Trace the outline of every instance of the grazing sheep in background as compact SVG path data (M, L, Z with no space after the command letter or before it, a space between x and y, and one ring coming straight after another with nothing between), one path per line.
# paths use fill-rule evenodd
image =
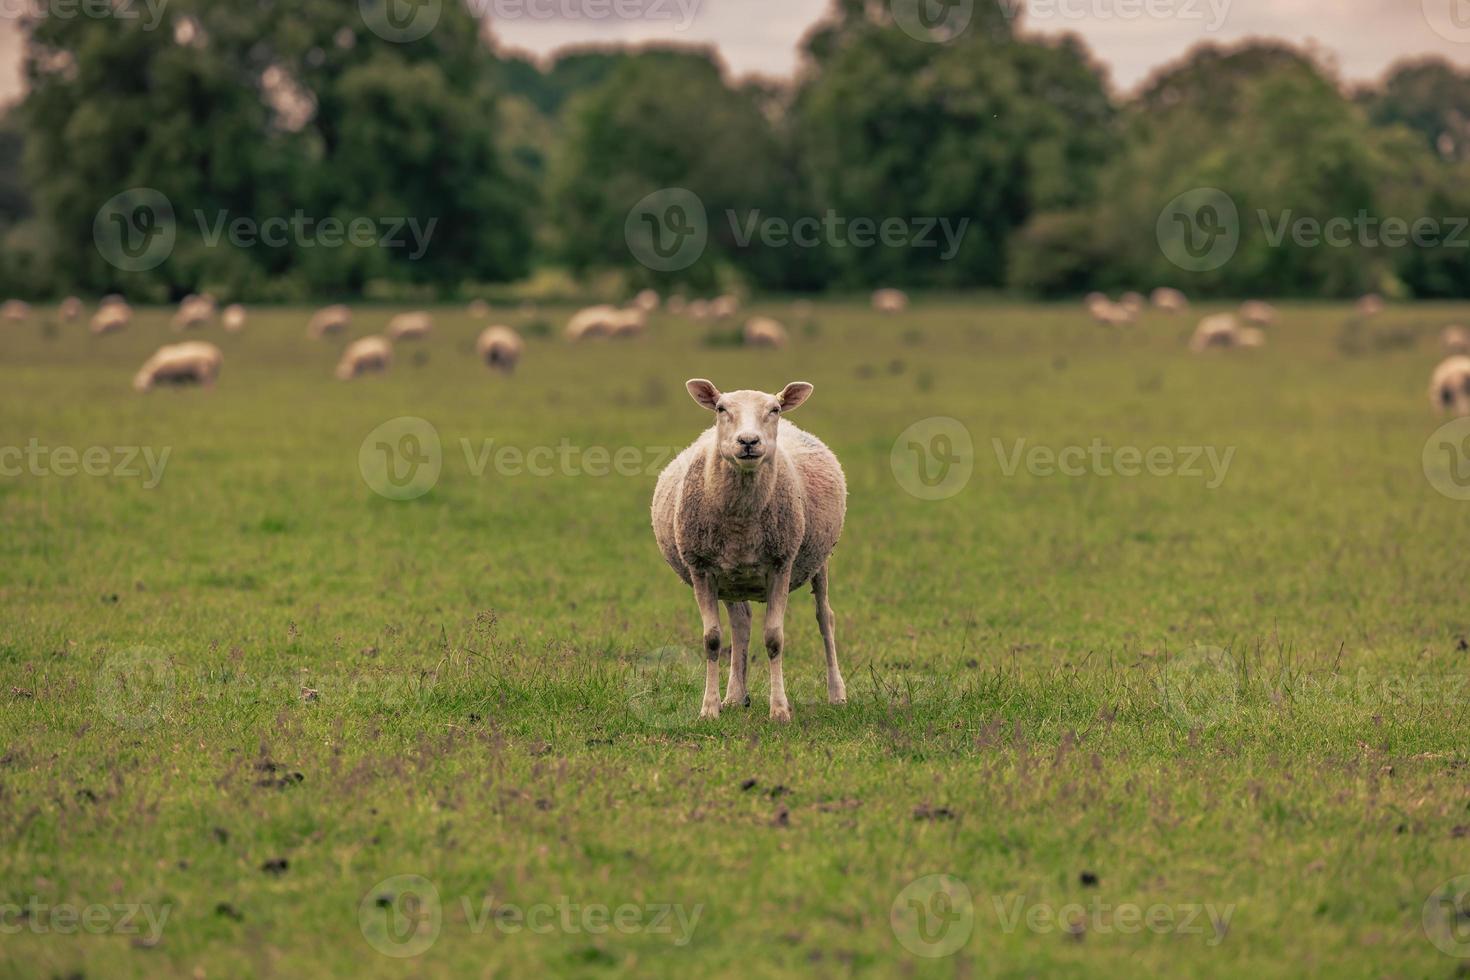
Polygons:
M126 302L116 298L108 298L96 311L90 323L90 330L95 335L103 335L119 331L127 327L131 321L132 309Z
M135 391L146 392L161 384L177 385L196 384L205 387L212 387L218 376L222 362L222 354L216 346L206 342L192 341L162 347L146 361L133 380Z
M777 396L752 390L722 393L708 380L694 379L685 384L695 402L716 415L716 422L664 469L657 482L652 505L654 536L667 563L694 592L702 622L707 673L700 717L716 718L719 714L720 601L726 604L732 632L731 663L725 706L748 705L745 667L751 624L750 600L767 603L763 637L770 660L770 718L789 722L792 712L783 686L784 622L790 592L811 581L826 655L828 696L832 704L846 703L845 686L838 665L829 589L829 558L842 533L847 493L844 474L834 454L820 440L781 419L806 401L814 388L805 382L789 383Z
M783 348L787 342L787 331L779 321L769 317L757 316L747 321L743 330L743 340L745 345L751 347Z
M491 312L490 304L482 299L475 299L468 304L467 311L472 318L480 319L487 318Z
M351 380L370 372L386 371L391 366L393 354L391 343L386 338L379 336L368 336L355 341L346 348L335 371L336 378L343 381Z
M422 311L397 314L389 320L386 333L393 341L416 340L426 337L433 331L433 321L429 313Z
M351 309L345 305L337 304L320 309L311 317L308 326L308 336L314 339L319 339L345 331L350 325L352 317Z
M710 305L707 300L699 299L695 299L688 304L687 309L688 316L697 321L702 321L708 319L710 315Z
M655 312L660 308L661 302L659 294L651 289L645 289L637 294L632 302L632 306L646 314Z
M730 294L720 296L709 302L708 313L711 318L721 320L733 318L738 314L741 304L739 298Z
M489 326L479 335L476 346L477 354L487 366L508 374L513 372L517 365L524 349L523 340L517 332L509 327L501 325Z
M1186 311L1190 305L1184 293L1177 289L1169 287L1158 287L1151 294L1152 305L1158 310L1169 313L1178 313Z
M1190 350L1198 354L1213 349L1258 348L1265 344L1265 334L1255 327L1242 327L1234 314L1224 313L1206 317L1199 323L1189 344Z
M1135 315L1122 305L1112 302L1104 296L1095 300L1089 305L1088 310L1094 321L1101 325L1108 326L1124 326L1134 322Z
M243 330L247 322L247 313L242 304L233 304L222 310L221 319L223 328L230 333L237 333Z
M1378 294L1369 294L1360 298L1355 305L1355 312L1362 317L1373 317L1384 311L1385 305L1383 299Z
M583 309L574 315L568 323L565 332L567 339L574 341L612 335L619 311L611 305L598 305Z
M171 323L176 332L205 326L212 321L216 311L213 297L191 295L183 299Z
M1275 323L1277 316L1277 311L1271 304L1261 301L1252 300L1242 303L1239 312L1240 317L1247 322L1261 326L1269 326Z
M879 313L890 314L898 314L906 311L909 305L909 297L903 292L897 289L885 288L874 292L871 299L872 308Z
M1130 319L1135 319L1144 311L1146 304L1145 298L1139 292L1126 292L1120 298L1118 305L1129 314Z
M0 315L3 319L16 322L23 321L29 318L31 311L29 304L23 301L12 299L4 302L0 307Z
M616 311L609 324L610 330L609 337L621 339L627 339L641 336L646 327L646 315L641 309L626 309Z
M81 317L84 309L82 301L78 297L70 296L62 301L58 308L58 313L63 322L73 322Z
M1448 358L1436 367L1432 375L1429 392L1431 402L1441 414L1463 417L1470 416L1470 357L1458 355Z
M1452 325L1445 328L1440 334L1442 350L1447 354L1470 354L1470 333L1464 326Z

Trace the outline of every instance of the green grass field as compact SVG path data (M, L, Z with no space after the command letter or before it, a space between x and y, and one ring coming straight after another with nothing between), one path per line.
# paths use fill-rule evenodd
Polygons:
M1109 332L1079 309L931 299L886 319L855 303L819 303L809 325L780 303L756 304L792 325L792 346L776 354L706 344L706 327L661 315L640 342L564 344L556 308L513 378L491 375L472 356L477 323L453 309L384 376L342 385L330 376L342 343L305 339L306 310L257 311L241 336L205 331L226 353L216 389L134 394L130 376L168 332L168 310L143 311L127 333L100 339L37 317L0 327L0 447L11 447L0 499L0 975L20 977L457 976L1292 976L1453 977L1470 965L1451 880L1470 871L1470 633L1464 544L1470 505L1437 491L1422 462L1437 420L1424 396L1441 326L1470 309L1403 305L1355 327L1346 306L1286 306L1266 349L1194 358L1183 343L1202 309ZM764 656L752 658L752 708L700 723L699 619L692 596L657 555L647 514L657 467L709 422L682 390L688 376L768 390L804 378L817 390L793 420L830 443L851 486L847 530L833 562L833 601L850 704L829 707L809 591L794 596L786 634L792 725L768 722ZM390 500L368 486L378 427L402 416L426 419L442 446L438 481L417 500ZM1139 476L1092 463L1093 446L1140 456ZM386 443L432 456L426 440L390 427ZM390 310L361 309L353 334L379 330ZM1073 473L1053 472L1037 449L1064 454ZM142 449L167 462L153 487ZM93 475L68 472L91 446Z

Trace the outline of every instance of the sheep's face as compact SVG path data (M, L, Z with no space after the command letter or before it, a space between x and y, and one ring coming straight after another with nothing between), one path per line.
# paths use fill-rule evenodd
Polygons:
M1470 417L1470 371L1457 375L1453 375L1441 384L1438 393L1441 409L1446 414L1458 417Z
M802 404L811 394L813 386L804 382L790 383L777 395L748 390L722 393L708 380L694 379L685 385L696 402L716 414L716 446L721 458L741 470L754 471L775 455L780 417Z

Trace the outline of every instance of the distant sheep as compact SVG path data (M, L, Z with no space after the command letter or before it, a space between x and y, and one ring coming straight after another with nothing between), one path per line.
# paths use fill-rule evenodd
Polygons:
M897 314L907 311L909 304L909 297L903 292L897 289L885 288L874 292L871 299L872 308L877 312L887 314Z
M146 362L134 377L133 386L136 391L147 392L160 385L198 385L204 387L212 387L218 376L222 363L222 354L214 344L198 341L163 346Z
M0 307L0 318L14 322L23 321L30 317L31 309L28 303L18 300L12 299L4 302Z
M1445 328L1441 333L1441 346L1445 354L1470 354L1470 333L1464 326L1452 325Z
M348 306L338 304L319 309L309 320L307 332L312 339L319 339L345 331L351 325L352 313Z
M91 332L95 335L104 335L119 331L129 326L132 316L132 309L126 302L119 299L109 299L104 302L93 315L90 325Z
M239 333L245 328L247 321L247 314L243 305L233 304L222 310L221 319L223 328L230 333Z
M632 306L646 314L655 312L661 307L661 298L655 290L645 289L637 294L633 299Z
M1119 298L1118 305L1128 313L1131 318L1135 318L1143 312L1146 305L1145 299L1139 292L1126 292Z
M84 308L81 300L74 296L69 296L62 301L58 308L58 313L63 322L73 322L80 318Z
M575 341L597 337L611 336L618 312L616 308L610 305L597 305L580 310L568 322L565 332L568 339Z
M746 346L755 347L781 348L787 345L787 331L779 321L769 317L758 316L747 320L743 330L743 341Z
M1088 308L1088 312L1096 323L1106 326L1123 326L1135 322L1135 313L1118 303L1114 303L1106 297L1099 294L1092 298Z
M1169 287L1158 287L1151 293L1151 301L1153 306L1160 311L1168 313L1180 313L1186 311L1190 304L1184 293L1177 289Z
M1272 305L1263 301L1252 300L1242 303L1239 312L1240 317L1247 322L1260 326L1269 326L1275 323L1277 316L1277 311Z
M433 319L427 312L415 311L396 315L390 319L387 328L387 334L393 341L414 340L423 339L431 333L433 328Z
M1441 414L1463 417L1470 416L1470 357L1458 355L1446 359L1434 370L1431 380L1429 394L1431 402Z
M667 563L693 591L702 618L706 674L700 717L716 718L720 715L719 660L721 650L720 601L724 601L730 619L732 638L730 676L723 707L749 705L745 670L751 626L750 601L765 601L764 641L770 664L770 719L790 722L791 708L783 685L784 623L790 593L811 581L826 658L829 703L846 702L845 684L839 670L829 593L829 558L842 533L847 495L844 473L835 455L819 440L783 419L807 400L813 387L805 382L790 383L777 395L752 390L723 393L707 380L695 379L685 384L694 401L715 415L715 424L673 460L659 476L651 507L655 538Z
M1385 310L1385 303L1381 296L1374 294L1369 294L1360 298L1355 305L1355 310L1358 315L1365 318L1376 316Z
M686 309L688 316L697 321L702 321L710 318L710 305L708 301L701 299L696 299L689 302Z
M498 325L488 327L479 335L476 346L478 356L489 367L509 374L515 370L524 349L524 342L518 333L510 327Z
M741 305L739 298L730 294L724 294L710 301L708 311L711 318L723 320L735 317L739 312Z
M1190 350L1198 354L1215 349L1257 348L1265 344L1265 334L1257 328L1241 326L1235 315L1225 313L1208 316L1199 323L1189 344Z
M355 341L346 348L335 371L337 380L348 381L368 373L386 371L391 365L393 357L392 345L386 338L379 336L368 336Z
M212 297L191 295L182 300L179 307L172 320L173 328L177 331L193 329L207 325L213 320L216 310Z

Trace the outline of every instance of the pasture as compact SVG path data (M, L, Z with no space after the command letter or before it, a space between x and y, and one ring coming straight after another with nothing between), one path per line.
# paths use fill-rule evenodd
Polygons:
M480 320L440 307L430 339L400 346L391 372L343 384L331 376L345 339L307 340L308 309L255 309L243 334L203 331L226 358L215 389L133 393L131 374L170 333L167 309L144 309L125 332L98 339L41 311L0 328L0 446L26 451L25 464L0 479L0 832L0 974L7 976L619 976L1456 975L1470 949L1434 898L1470 865L1470 682L1464 537L1470 505L1435 490L1422 459L1436 420L1425 394L1441 327L1470 309L1402 304L1359 324L1346 304L1286 305L1265 349L1192 356L1184 342L1209 305L1115 330L1093 326L1078 304L1038 306L920 295L909 314L879 317L862 302L820 301L806 320L781 300L752 304L791 329L789 349L763 352L707 342L712 328L660 313L641 340L568 345L559 334L570 308L497 316L527 333L525 359L512 378L490 373L473 356ZM655 548L647 511L658 467L710 422L682 388L699 375L728 390L810 380L816 392L791 420L824 439L844 463L850 490L846 532L833 561L833 602L849 704L829 707L809 590L793 597L786 630L790 726L767 720L764 654L752 654L752 707L700 722L699 613ZM364 479L382 445L428 460L424 428L374 430L403 416L426 420L439 443L437 480L415 500L389 499ZM359 307L350 336L376 332L394 310Z

